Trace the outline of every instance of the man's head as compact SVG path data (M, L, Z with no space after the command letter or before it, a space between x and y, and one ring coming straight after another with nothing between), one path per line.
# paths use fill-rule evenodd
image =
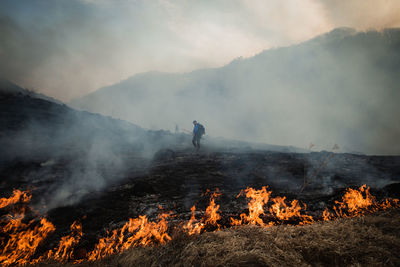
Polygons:
M197 123L196 119L195 121L194 119L193 124L196 125Z

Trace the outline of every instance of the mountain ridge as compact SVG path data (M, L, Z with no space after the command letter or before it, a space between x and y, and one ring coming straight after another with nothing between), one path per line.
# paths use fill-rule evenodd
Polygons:
M73 103L82 98L93 94L102 90L104 90L119 84L132 81L135 79L142 78L146 76L155 75L153 74L166 75L170 74L173 75L180 75L185 74L200 73L206 71L214 70L223 68L241 61L253 58L261 54L278 49L287 48L287 47L300 45L306 42L313 41L320 41L324 39L330 39L331 35L339 35L343 37L353 34L357 32L354 28L346 27L339 27L341 28L336 28L329 32L318 36L311 39L307 41L292 45L288 46L274 47L275 48L266 49L260 52L253 56L245 58L241 56L232 60L223 66L219 67L202 68L193 70L188 72L173 72L157 71L153 70L137 73L130 76L129 77L111 85L101 87L95 91L87 94L83 96L75 98L68 102Z
M350 151L360 151L370 154L400 154L400 146L392 146L400 135L400 126L394 120L394 115L399 111L396 105L396 99L400 99L397 83L400 76L399 65L400 53L400 30L396 28L379 31L356 32L349 28L335 30L302 43L291 46L266 50L253 57L234 60L221 68L203 69L185 73L173 73L151 72L133 76L117 84L102 88L97 91L71 102L71 106L117 117L151 128L171 129L176 123L185 124L197 118L205 123L215 136L222 136L249 141L305 147L311 141L326 149L336 143ZM300 132L296 135L292 134L294 129ZM382 135L388 140L382 142Z

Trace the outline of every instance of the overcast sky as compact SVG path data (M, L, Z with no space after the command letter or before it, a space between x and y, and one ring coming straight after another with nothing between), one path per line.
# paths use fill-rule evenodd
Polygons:
M271 47L284 46L303 41L337 27L347 26L361 30L400 26L400 0L264 0L204 0L200 1L178 0L131 0L0 0L0 75L24 86L65 101L84 95L106 85L114 84L136 73L153 70L173 72L185 72L200 68L223 66L238 56L249 57Z

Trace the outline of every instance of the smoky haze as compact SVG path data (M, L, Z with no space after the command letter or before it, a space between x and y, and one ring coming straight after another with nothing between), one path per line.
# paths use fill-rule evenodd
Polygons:
M321 168L321 162L334 154L328 153L293 154L275 153L270 151L291 152L308 152L303 150L290 147L271 146L214 138L207 136L201 154L193 153L190 135L181 133L171 133L167 131L148 131L127 122L82 111L73 110L65 105L42 95L35 94L6 81L0 80L0 105L1 109L0 124L0 147L5 148L0 155L0 172L3 178L2 189L27 183L35 192L34 204L36 209L44 212L58 207L76 204L86 197L92 198L104 190L113 191L119 183L129 181L134 183L136 178L150 178L155 168L164 168L166 163L186 174L190 168L183 162L197 164L197 160L212 162L225 171L229 181L227 185L243 188L249 184L248 177L253 177L255 173L267 177L265 181L272 186L298 193L303 178L279 165L283 157L285 164L307 164L307 176L313 177L316 170ZM331 193L336 188L346 187L351 183L356 184L368 182L369 185L380 188L392 182L392 176L375 167L367 157L351 155L335 155L326 167L327 172L321 173L320 179L316 179L315 184L322 193ZM193 201L190 192L200 190L189 182L186 188L188 201ZM346 170L348 178L337 179L336 170ZM273 160L264 166L260 166L260 160ZM366 172L360 181L360 168ZM259 149L268 150L260 154L257 153ZM213 162L212 157L218 162Z
M114 1L104 0L95 1L89 0L33 0L2 0L0 6L0 76L28 88L35 89L47 95L66 101L82 96L104 86L114 84L136 73L151 71L186 72L201 68L220 67L240 56L249 57L269 48L289 45L303 41L338 27L346 26L361 30L400 26L399 16L400 10L400 2L395 0L369 0L337 1L331 0L245 1L241 0L193 1L180 0L176 1L162 0L151 1L137 0L133 1L123 0Z
M188 129L192 120L196 119L205 125L210 135L264 143L305 147L311 142L317 145L316 149L330 149L336 142L341 148L341 152L358 152L372 154L399 154L400 148L397 141L400 137L400 125L397 117L400 112L398 101L400 97L399 85L400 29L389 29L381 31L358 32L350 28L341 28L300 44L287 47L267 50L253 57L245 59L240 58L221 68L199 70L187 73L170 73L152 72L136 75L115 85L103 88L93 93L72 102L73 106L125 119L147 128L157 128L172 129L175 124Z
M345 152L362 152L372 154L399 154L399 123L397 119L399 94L398 85L398 41L396 31L383 31L384 28L400 26L399 16L400 2L384 0L325 1L313 0L229 1L225 0L211 1L128 1L54 0L22 1L5 0L0 2L0 76L25 87L65 101L75 98L73 106L124 119L150 129L173 129L177 123L181 129L191 130L191 120L196 119L204 123L210 135L264 143L305 147L312 141L319 149L330 149L336 142ZM332 42L319 39L302 44L302 42L341 26L348 26L356 30L346 28L329 35ZM355 37L350 37L360 30L365 32ZM82 97L96 90L95 94Z
M75 204L85 197L95 195L105 189L111 190L116 185L122 181L131 180L148 175L151 165L157 165L157 159L167 159L177 151L192 155L193 149L191 141L191 135L183 133L173 133L161 130L149 131L127 122L83 111L79 111L72 109L60 102L40 94L29 91L5 80L0 79L0 145L3 149L0 155L0 174L3 180L0 189L28 184L30 189L32 186L36 196L34 203L37 209L44 212L57 207ZM292 147L267 146L223 139L207 138L206 153L213 151L248 151L254 148L273 151L298 152L305 152Z
M191 145L186 135L176 135L163 131L148 131L127 122L86 112L77 111L47 97L30 92L9 82L0 79L0 145L3 149L0 155L0 171L3 180L2 187L9 185L23 184L27 183L34 188L39 199L35 202L41 210L44 204L46 210L59 206L74 204L87 195L119 182L128 175L141 175L145 172L155 153L168 146L180 147L181 143L187 146Z

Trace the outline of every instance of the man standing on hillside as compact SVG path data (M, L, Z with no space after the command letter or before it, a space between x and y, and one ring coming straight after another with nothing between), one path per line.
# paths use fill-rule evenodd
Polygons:
M200 149L200 140L202 136L203 135L205 134L205 130L204 126L199 123L195 120L193 122L194 126L193 131L193 137L192 142L195 148L198 150Z

